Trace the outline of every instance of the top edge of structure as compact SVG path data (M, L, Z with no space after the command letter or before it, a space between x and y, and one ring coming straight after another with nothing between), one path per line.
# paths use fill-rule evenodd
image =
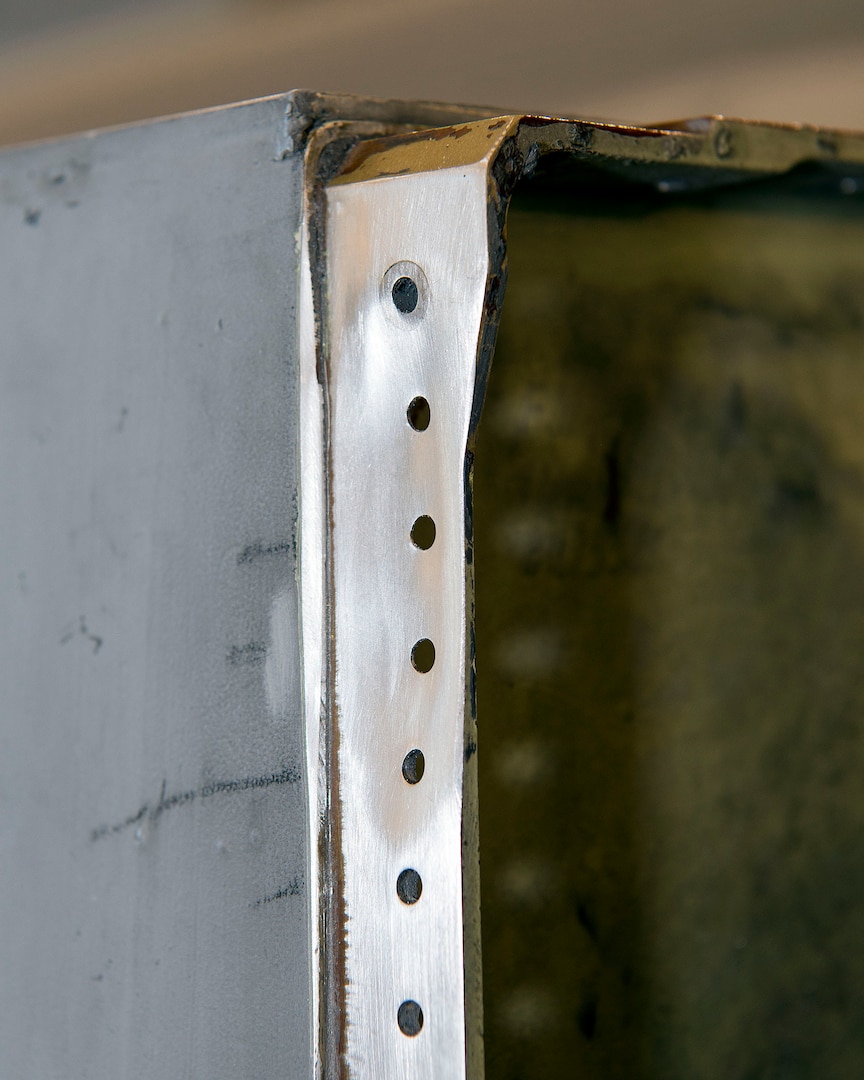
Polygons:
M531 177L539 159L551 154L639 168L680 165L695 176L697 170L728 175L737 172L747 175L783 172L807 162L827 165L864 167L864 133L797 123L774 123L714 115L645 125L586 118L569 118L521 113L489 106L385 99L297 89L281 94L199 110L3 148L0 154L13 152L27 146L62 143L228 111L266 105L275 108L282 118L276 155L286 157L304 149L312 132L326 124L376 124L384 134L379 138L363 138L363 145L346 161L342 176L351 175L352 182L391 172L395 159L408 153L414 164L400 160L399 168L414 171L445 167L448 154L427 153L433 141L438 150L461 139L478 124L492 120L498 129L505 125L519 149L521 177Z

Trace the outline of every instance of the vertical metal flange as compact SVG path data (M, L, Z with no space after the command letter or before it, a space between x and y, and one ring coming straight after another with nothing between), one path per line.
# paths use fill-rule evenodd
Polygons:
M327 602L312 595L315 611L330 610L321 670L327 689L329 815L339 817L321 880L339 892L323 945L338 955L342 1001L322 1005L331 1025L341 1022L337 1059L324 1070L334 1076L452 1080L466 1076L466 989L462 852L466 698L471 597L466 595L466 454L478 376L478 358L500 237L490 258L490 166L511 126L499 119L361 148L324 193L326 229L326 309L320 313L324 339L323 393L325 453L311 467L325 469L324 504L309 503L328 534ZM315 394L309 385L309 430L315 438ZM479 990L479 971L468 976L469 994Z
M310 198L301 247L300 353L302 401L301 514L301 593L310 821L320 830L310 851L311 913L317 968L312 993L319 1039L318 1080L479 1077L482 1073L478 892L470 879L476 871L476 812L471 735L472 596L469 444L494 331L503 249L502 209L511 182L532 173L543 155L562 155L631 176L667 195L778 172L806 162L844 162L843 190L853 192L864 158L860 139L814 129L768 128L710 119L663 130L535 117L510 117L401 136L379 137L381 125L333 124L330 136L309 142ZM335 179L331 169L354 146Z

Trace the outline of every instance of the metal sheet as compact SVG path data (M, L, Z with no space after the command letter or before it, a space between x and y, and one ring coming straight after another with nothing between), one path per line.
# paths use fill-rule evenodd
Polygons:
M325 1027L344 1026L328 1049L327 1064L333 1076L362 1076L371 1068L385 1075L483 1075L482 1053L471 1052L473 1027L468 989L479 991L474 889L462 879L461 911L458 906L456 863L470 873L475 805L469 768L475 744L462 742L463 761L457 760L456 702L466 691L466 670L438 668L419 675L408 665L412 642L456 634L471 657L473 639L470 548L456 574L456 547L437 567L409 547L406 523L426 511L416 495L439 466L443 488L463 493L444 512L459 515L470 535L470 432L479 412L503 279L503 222L508 198L518 180L542 175L547 195L582 200L601 190L657 200L755 180L802 166L837 197L858 187L863 147L858 137L809 129L775 128L713 118L656 130L530 117L502 117L494 120L368 141L351 151L326 194L326 288L322 290L320 377L325 384L329 535L327 593L331 607L326 718L330 733L324 780L329 792L324 890L333 898L325 941L331 998L324 1007ZM488 181L486 301L475 327L472 308L479 291L460 284L465 246L478 241L463 222L459 241L450 230L469 198L444 191L441 177L479 177L478 158ZM401 419L406 403L437 375L441 361L449 366L434 390L447 419L469 409L452 442L424 458L422 438ZM450 334L460 322L475 332L473 369L455 361L434 328L423 337L433 294L427 264L436 265L443 251L442 269L456 286L450 297ZM402 755L422 740L454 768L426 807L403 784L397 768ZM427 887L417 904L399 904L398 877L421 861L442 888L427 907ZM417 288L406 313L395 312L391 287L407 276ZM426 1022L420 1032L399 1025L399 1000L423 1009ZM443 1005L437 1030L430 1027L424 998ZM452 816L435 814L461 803L461 836ZM580 1021L587 1028L596 1022L596 1008ZM463 920L461 965L455 947ZM449 683L437 695L436 672ZM496 1003L504 990L496 985L489 990Z
M0 170L0 877L0 1075L9 1078L309 1076L311 1055L309 916L295 542L298 440L298 387L294 319L302 180L301 155L283 158L286 99L280 99L4 154Z
M466 517L465 462L490 266L488 232L488 159L499 146L502 124L479 123L462 162L423 174L385 177L372 182L338 183L327 192L328 334L331 470L333 649L335 749L338 759L332 805L341 818L341 868L344 903L345 1054L349 1076L464 1077L466 1056L463 958L462 797L466 685ZM418 748L425 757L425 773L418 783L407 783L401 768L407 755ZM424 549L411 541L412 524L425 515L435 523L434 543ZM419 875L423 892L415 903L400 894L396 883L407 870ZM432 667L415 653L422 641L435 646ZM428 417L412 418L410 404L420 398L428 404ZM422 1030L404 1022L405 1010L422 1010ZM399 282L408 290L399 307Z
M503 290L504 213L513 184L536 173L571 200L627 182L662 199L796 168L847 195L864 187L862 139L842 133L744 124L715 118L657 130L519 116L472 124L472 111L298 94L4 155L0 164L0 601L4 615L0 656L0 1072L15 1076L444 1076L481 1075L473 740L470 452ZM407 784L400 765L412 749L423 749L427 767L420 783ZM418 1002L425 1021L415 1035L399 1031L400 1004ZM431 671L411 668L412 646L428 637L437 650ZM425 514L436 521L435 543L412 545L411 524ZM421 394L430 403L430 424L411 428L405 410ZM407 276L419 292L397 311L392 287ZM407 869L423 880L418 902L397 884ZM414 131L453 118L460 127Z

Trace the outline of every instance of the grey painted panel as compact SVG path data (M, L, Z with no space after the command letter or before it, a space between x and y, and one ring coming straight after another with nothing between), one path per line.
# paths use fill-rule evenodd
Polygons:
M306 846L296 573L297 413L294 307L302 167L299 155L279 155L286 99L272 100L4 154L0 163L0 1077L308 1077L311 1058Z

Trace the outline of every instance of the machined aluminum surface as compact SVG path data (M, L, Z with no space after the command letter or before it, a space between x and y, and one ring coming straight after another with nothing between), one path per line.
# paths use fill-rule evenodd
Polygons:
M349 175L327 190L327 224L334 699L344 912L345 1055L351 1076L453 1078L465 1075L465 1006L463 980L462 789L466 695L466 515L465 462L489 269L487 160L498 143L495 130L485 130L479 159L426 172L352 183ZM399 898L396 881L404 870L417 871L423 893L414 904ZM412 524L423 515L434 519L435 540L425 551L411 541ZM423 752L426 770L420 782L409 784L401 773L404 758L415 748ZM407 1001L422 1009L422 1028L414 1035L399 1029L399 1009ZM434 644L434 663L428 672L416 669L411 650L424 639ZM428 402L429 426L417 431L408 418L409 405L419 397ZM409 284L405 311L398 308L398 282Z

